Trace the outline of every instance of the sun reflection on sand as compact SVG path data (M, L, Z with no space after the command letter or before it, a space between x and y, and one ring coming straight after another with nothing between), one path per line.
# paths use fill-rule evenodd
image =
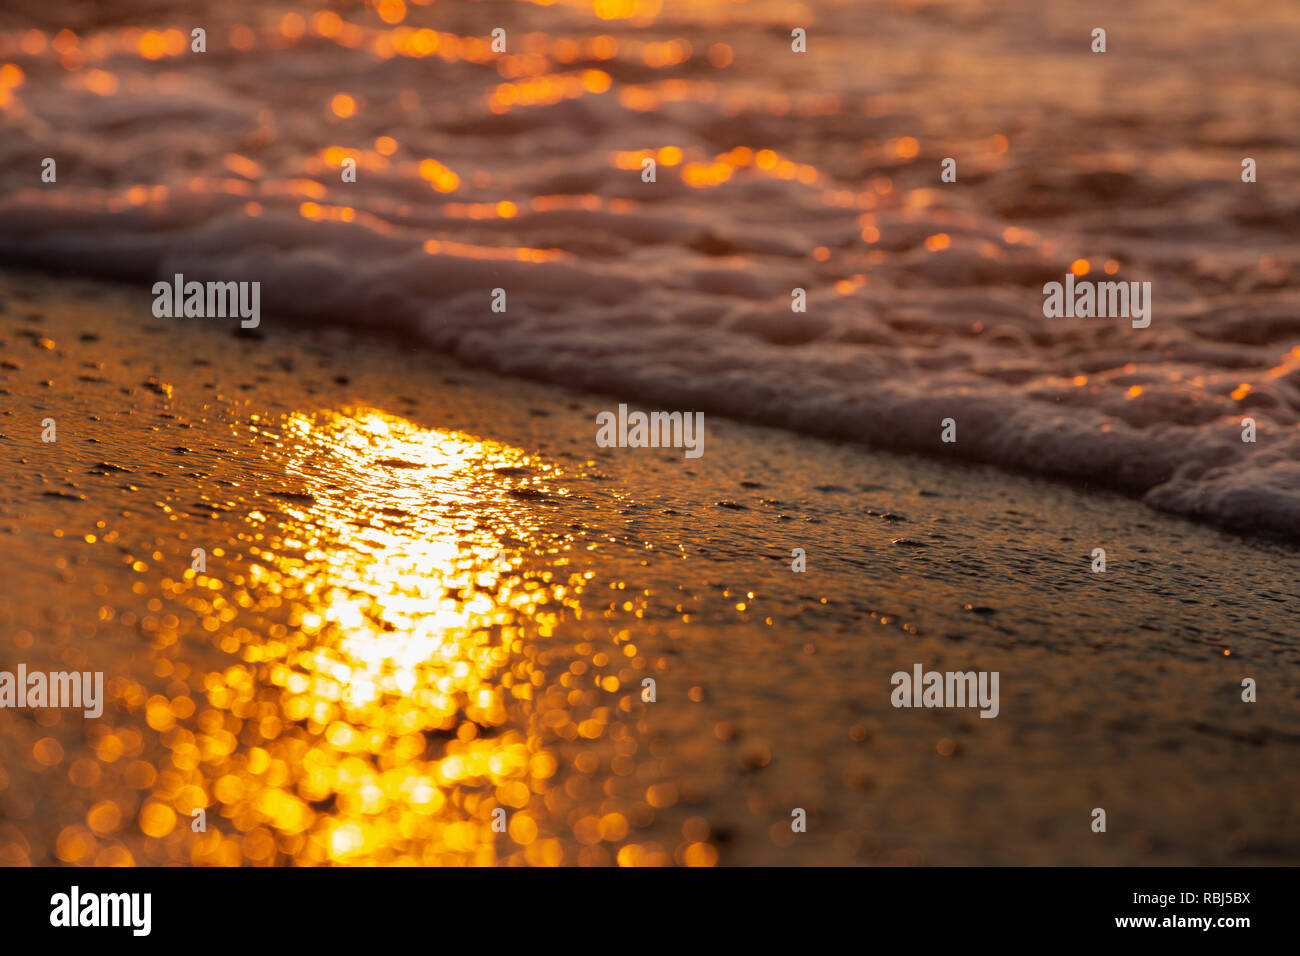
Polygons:
M167 838L173 857L200 863L362 863L491 864L507 857L534 864L558 864L580 844L623 843L632 813L603 800L557 819L552 788L563 773L592 774L604 762L587 753L564 768L551 743L629 734L616 718L640 707L625 657L614 649L583 645L592 660L548 668L545 644L561 617L580 615L577 599L588 576L573 567L559 544L540 573L519 570L527 557L508 542L543 537L531 513L539 496L565 493L556 469L517 450L457 433L427 430L377 410L299 415L261 429L264 439L292 447L286 473L302 490L284 494L284 504L249 514L246 537L251 563L223 600L224 583L192 570L173 587L173 597L206 614L203 627L239 662L197 678L206 700L151 698L146 715L172 752L140 824L152 837ZM200 806L222 824L192 835L185 825ZM494 831L493 820L509 820L505 833ZM615 861L600 849L591 862ZM635 844L624 862L643 858Z

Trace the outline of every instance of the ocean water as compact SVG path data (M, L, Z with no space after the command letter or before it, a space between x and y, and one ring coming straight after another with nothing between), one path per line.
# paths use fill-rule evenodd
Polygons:
M382 338L401 336L493 370L830 437L996 465L1140 496L1154 507L1248 532L1300 537L1300 155L1299 10L1293 2L968 2L751 3L642 0L543 3L223 3L42 3L37 10L0 12L0 261L150 285L158 279L260 280L265 323L347 324ZM1044 318L1043 285L1065 277L1151 283L1151 325L1138 330L1123 318ZM1258 182L1241 182L1243 157L1257 161ZM206 30L206 53L190 51L192 28ZM956 159L957 182L940 182L943 159ZM1096 27L1107 30L1107 53L1089 50ZM806 53L791 50L792 29L806 29ZM806 290L807 312L792 312L792 289ZM939 440L945 418L956 420L956 443ZM40 181L44 158L56 160L57 181ZM1255 421L1257 442L1242 442L1243 418ZM506 290L506 311L492 311L493 289ZM642 180L643 159L656 160L655 182ZM356 182L342 181L346 158L356 159ZM490 46L496 28L505 31L505 53Z

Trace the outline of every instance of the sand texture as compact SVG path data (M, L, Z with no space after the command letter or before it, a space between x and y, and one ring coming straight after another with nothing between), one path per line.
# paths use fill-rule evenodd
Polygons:
M237 336L224 320L154 320L145 291L8 274L0 282L0 580L0 668L103 670L109 699L99 720L62 710L0 710L0 861L11 864L525 863L1212 864L1299 863L1300 721L1294 551L1164 516L1119 495L809 439L707 416L704 457L688 461L678 449L597 449L594 416L617 400L492 378L393 342L265 327ZM998 670L1001 714L891 707L890 674L920 664L941 670ZM1258 681L1258 703L1241 702L1242 678ZM1108 810L1108 832L1090 832L1094 807ZM806 549L808 571L791 572L791 549ZM1090 571L1095 547L1107 549L1106 573ZM795 808L807 811L807 833L790 832ZM206 833L191 831L194 809L206 810ZM41 441L44 419L56 420L57 441ZM494 810L506 810L507 833L493 832Z

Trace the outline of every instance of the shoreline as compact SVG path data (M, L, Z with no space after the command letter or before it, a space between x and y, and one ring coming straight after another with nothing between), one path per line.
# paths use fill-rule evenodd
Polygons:
M371 338L372 330L332 319L311 330L301 316L270 316L271 322L283 321L278 334L290 336L324 334L332 341L352 342L362 346L400 345L447 369L474 372L488 381L527 383L585 401L639 406L704 409L695 413L757 429L770 429L908 461L916 459L959 469L987 467L1002 475L1058 484L1084 494L1114 494L1143 505L1162 516L1216 530L1243 542L1275 545L1300 554L1300 540L1290 522L1253 510L1241 500L1236 508L1223 514L1179 500L1176 477L1148 488L1143 465L1115 465L1108 482L1078 477L1075 458L1056 456L1057 464L1014 464L982 450L968 457L945 457L951 446L941 443L949 428L934 427L935 441L890 441L879 443L863 434L862 428L843 421L843 416L822 425L805 421L778 424L752 420L742 404L699 396L686 404L656 383L638 383L634 377L621 380L622 390L615 390L613 379L586 380L576 367L571 384L560 383L538 367L444 349L425 332L403 324L382 327L380 336ZM35 266L31 268L0 270L0 275L27 276L38 281L66 281L117 290L129 298L139 287L112 276L88 277L74 271ZM197 322L199 331L255 340L262 334L242 318L154 318L158 322ZM1267 498L1286 488L1260 488L1255 497ZM1242 489L1226 488L1224 494L1235 495ZM865 430L879 439L880 429ZM212 323L217 328L203 330L204 323ZM1234 434L1241 429L1233 424L1228 430Z

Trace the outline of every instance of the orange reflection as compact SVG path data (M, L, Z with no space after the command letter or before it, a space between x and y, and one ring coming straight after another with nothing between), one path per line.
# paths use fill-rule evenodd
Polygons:
M291 447L285 471L298 490L245 519L246 572L226 580L191 570L179 581L163 581L171 599L197 614L230 664L195 674L176 662L172 696L156 695L144 703L145 720L169 748L138 817L141 830L197 864L358 863L491 864L505 857L543 866L567 862L668 862L628 840L648 808L669 805L676 797L660 784L623 805L591 787L593 795L558 818L546 801L565 777L597 774L605 763L588 746L565 760L555 745L608 738L622 755L637 751L624 719L638 707L636 675L614 638L573 647L579 659L551 668L546 644L562 617L575 614L588 575L573 569L560 543L541 572L523 573L526 555L502 547L502 539L539 541L545 537L529 496L566 493L556 468L515 449L452 432L428 430L371 408L297 415L252 430ZM98 834L123 824L116 807L98 804L63 839L66 860L83 857ZM186 824L202 808L210 822L206 833L192 833ZM692 862L711 864L710 847L693 849ZM113 735L100 747L139 748ZM161 646L159 674L174 666Z

